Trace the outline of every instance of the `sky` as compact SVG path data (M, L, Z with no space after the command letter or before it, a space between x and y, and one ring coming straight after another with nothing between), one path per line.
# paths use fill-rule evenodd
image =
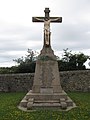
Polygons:
M62 17L62 23L51 23L51 43L52 47L55 52L55 54L60 56L63 52L63 49L70 48L68 49L77 52L82 52L87 55L90 55L90 0L0 0L0 67L9 67L15 65L15 62L12 60L19 58L23 56L27 53L28 48L33 50L35 51L39 51L42 49L43 45L43 23L38 23L32 22L32 17L36 16L40 17L44 17L44 9L49 7L50 11L50 16L53 17ZM88 62L87 65L88 67Z

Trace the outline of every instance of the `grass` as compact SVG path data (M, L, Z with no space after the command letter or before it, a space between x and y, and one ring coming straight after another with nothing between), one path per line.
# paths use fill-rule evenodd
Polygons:
M22 98L25 96L25 93L0 93L0 120L90 120L90 93L84 93L76 92L72 92L67 94L74 100L78 107L73 109L69 111L62 112L62 111L45 110L41 110L30 112L24 112L18 109L17 106Z

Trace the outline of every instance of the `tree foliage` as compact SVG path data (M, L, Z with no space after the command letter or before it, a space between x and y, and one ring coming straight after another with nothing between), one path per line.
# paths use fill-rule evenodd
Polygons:
M61 59L60 60L58 56L57 59L58 63L59 71L63 71L78 70L85 70L86 68L84 64L87 60L88 59L90 59L90 56L84 55L84 54L79 52L78 54L74 53L67 48L68 49L64 49L63 55ZM17 64L17 66L13 66L10 68L6 67L6 68L4 67L0 68L0 74L15 73L34 73L35 71L36 62L38 53L37 52L30 49L27 50L27 55L24 57L19 58L14 60ZM44 59L48 59L46 58L41 58Z
M67 48L68 49L64 49L64 53L62 59L58 61L59 70L61 71L64 70L62 71L73 70L85 70L86 68L84 64L87 60L88 59L90 59L90 56L84 55L84 54L79 52L78 54L74 53L71 52L73 51L71 51Z
M37 56L37 52L35 51L30 50L32 49L28 49L26 57L23 57L13 60L18 63L18 65L16 69L15 70L16 73L29 73L27 72L31 73L35 72L35 68Z

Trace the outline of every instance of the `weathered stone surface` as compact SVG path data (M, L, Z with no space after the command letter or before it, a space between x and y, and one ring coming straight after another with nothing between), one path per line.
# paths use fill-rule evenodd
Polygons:
M68 107L66 101L70 99L67 98L69 98L66 93L62 90L60 82L60 78L59 73L58 66L55 55L54 54L51 48L52 47L45 48L44 46L43 48L40 55L39 56L37 61L36 64L35 74L33 84L32 91L29 91L24 98L25 99L28 101L27 104L27 110L35 109L40 108L38 109L43 108L48 108L53 109L51 108L67 109L69 106ZM22 105L21 103L19 108L25 107L21 106Z
M78 71L68 71L60 72L60 77L61 85L63 89L63 90L68 91L77 91L86 92L90 92L90 70L82 70ZM0 92L16 92L23 91L23 92L27 91L27 92L31 89L32 89L33 82L34 76L34 74L32 73L25 73L21 74L0 74ZM40 91L38 89L39 87L38 86L34 88L38 90L34 90L36 91Z
M34 79L32 90L33 93L37 93L38 90L38 93L47 91L46 89L50 90L48 92L58 93L63 91L62 90L60 83L60 78L58 68L58 64L56 60L56 58L51 48L52 47L46 47L48 48L43 47L43 48L40 55L39 56L37 61L36 64L35 74ZM52 90L50 89L51 87L52 89Z
M68 100L67 98L66 102L68 106L73 106L73 102L68 96Z
M45 94L41 93L43 94L39 93L34 93L30 92L32 93L28 92L26 95L26 100L28 100L30 98L35 98L35 100L57 100L60 102L60 97L62 99L63 97L66 101L67 99L67 94L64 93L66 92L58 93L49 94ZM53 99L51 99L51 98L52 98Z
M41 94L53 94L53 88L41 88L40 91Z
M63 97L64 98L60 98L60 102L65 102L65 98Z
M20 106L25 107L26 109L28 101L24 99L20 102Z
M27 106L27 110L31 110L33 108L34 98L29 98L28 101Z
M33 80L34 76L34 74L26 73L24 74L0 74L0 91L3 92L13 92L26 91L30 91L28 90L32 89Z
M27 105L27 110L32 110L33 106L33 102L28 102Z
M67 103L65 102L61 102L61 108L63 109L67 109Z

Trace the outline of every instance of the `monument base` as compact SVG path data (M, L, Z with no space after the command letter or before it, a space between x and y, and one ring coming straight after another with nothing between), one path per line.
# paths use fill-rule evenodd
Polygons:
M66 110L64 111L69 110L75 107L76 107L74 102L70 99L64 91L63 91L60 93L49 94L47 93L48 94L44 93L45 94L41 93L42 94L38 93L34 93L31 91L33 90L29 91L20 103L18 107L20 109L24 111L34 110L45 109L60 110Z
M32 90L29 91L20 103L19 106L20 109L26 111L30 110L43 109L49 109L68 110L76 106L75 105L73 102L62 89L60 82L60 77L58 68L58 64L55 56L51 47L43 47L42 51L41 49L41 53L38 57L38 59L36 63L36 67L35 72L33 85Z

